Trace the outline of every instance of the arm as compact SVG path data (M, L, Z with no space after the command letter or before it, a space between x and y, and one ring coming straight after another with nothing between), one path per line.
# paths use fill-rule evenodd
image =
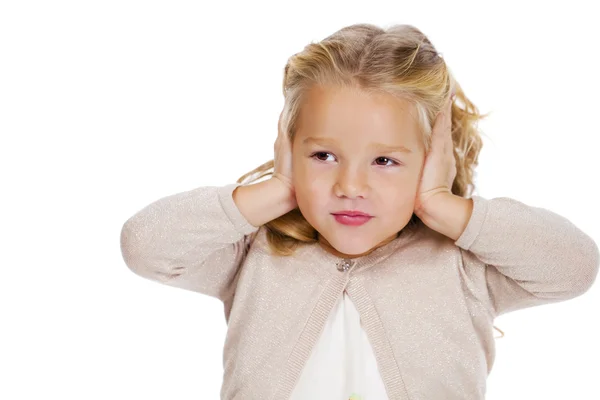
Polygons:
M482 291L487 294L496 315L527 307L570 299L585 293L594 282L599 270L600 256L598 245L587 235L564 217L543 208L533 207L507 197L488 199L477 196L467 199L448 193L446 198L441 196L432 203L428 213L422 216L428 226L437 227L451 237L461 249L466 276Z
M278 180L267 180L253 185L243 186L237 183L219 187L201 187L188 191L164 197L148 205L128 219L122 227L120 240L122 256L127 266L138 275L172 286L199 292L225 301L233 292L236 275L259 228L250 222L261 224L293 209L292 204L282 199L289 199L289 189ZM238 202L234 201L234 193L238 193Z

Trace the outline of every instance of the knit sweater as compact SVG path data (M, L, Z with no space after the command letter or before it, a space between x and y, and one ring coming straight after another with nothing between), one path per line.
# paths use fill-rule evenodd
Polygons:
M344 260L330 253L317 243L300 244L293 256L279 256L269 250L265 226L255 227L246 220L233 201L232 193L239 183L220 186L205 186L160 198L137 212L124 223L121 232L121 252L126 265L139 276L168 285L214 297L222 301L228 327L223 350L223 377L221 400L289 399L333 309L345 290L356 307L372 347L389 400L444 399L484 399L487 377L493 366L495 351L493 320L499 315L524 308L571 299L585 293L596 279L600 263L599 245L566 218L546 209L527 205L512 198L503 197L488 199L473 194L473 210L463 234L455 241L423 225L422 229L404 232L392 241L359 258Z

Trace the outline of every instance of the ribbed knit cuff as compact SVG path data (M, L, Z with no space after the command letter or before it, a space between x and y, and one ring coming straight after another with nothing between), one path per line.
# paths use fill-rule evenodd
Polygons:
M473 204L473 208L471 216L468 223L460 237L455 241L455 245L459 246L465 250L469 250L479 234L485 221L487 215L489 203L490 200L476 195L472 195Z
M237 231L242 234L246 235L256 231L260 228L254 226L249 223L240 211L233 199L233 192L238 186L242 186L242 184L236 182L236 183L226 185L217 188L218 197L223 210Z

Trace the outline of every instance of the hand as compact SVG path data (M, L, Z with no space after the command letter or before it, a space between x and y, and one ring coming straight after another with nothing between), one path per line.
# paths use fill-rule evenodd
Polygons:
M437 116L432 131L432 138L430 150L426 156L415 200L414 209L414 213L418 216L424 211L426 204L431 198L441 194L452 193L451 190L457 172L456 163L453 152L454 146L451 135L451 108L454 96L450 96L446 104Z
M295 192L292 181L292 152L291 143L287 134L287 132L283 132L281 128L281 121L283 110L279 117L278 126L278 135L274 145L274 170L272 178L278 179L287 185L294 194Z

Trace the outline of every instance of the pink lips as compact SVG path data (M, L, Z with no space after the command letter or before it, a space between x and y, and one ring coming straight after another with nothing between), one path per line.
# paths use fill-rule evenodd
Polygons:
M341 212L332 213L337 222L345 225L354 226L359 226L369 221L372 217L371 215L358 211L339 211Z

